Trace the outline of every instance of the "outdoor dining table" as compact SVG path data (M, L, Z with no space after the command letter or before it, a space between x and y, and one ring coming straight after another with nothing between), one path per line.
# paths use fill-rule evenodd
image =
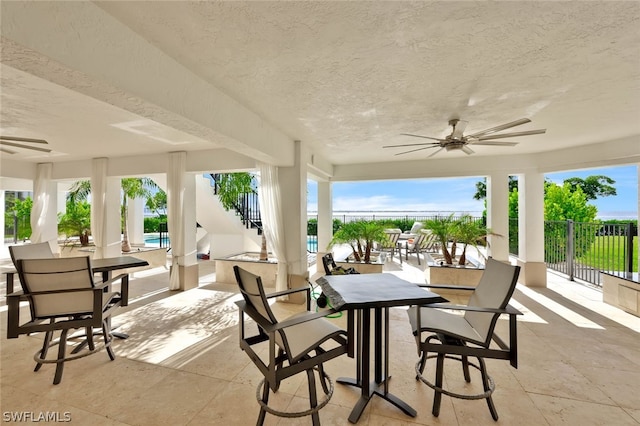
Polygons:
M448 301L436 293L428 291L414 283L409 282L389 273L334 275L321 277L317 281L323 292L329 299L333 308L338 311L347 310L347 330L349 338L348 356L356 358L356 379L339 377L337 382L361 388L361 395L348 418L351 423L356 423L373 395L377 395L393 404L409 416L416 417L416 410L389 391L389 307L418 305L444 302ZM371 314L372 310L374 319L374 350L371 354ZM374 380L371 380L371 366L373 362ZM353 347L356 342L357 348Z

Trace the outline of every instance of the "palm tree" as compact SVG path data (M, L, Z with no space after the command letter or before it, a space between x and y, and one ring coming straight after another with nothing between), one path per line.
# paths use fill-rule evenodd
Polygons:
M132 251L128 239L128 222L127 218L128 208L128 199L143 198L148 199L153 197L152 191L160 189L151 178L121 178L122 193L121 214L121 221L123 230L122 251L127 252ZM87 180L78 181L73 184L67 197L68 201L74 203L79 200L86 200L91 191L91 182Z
M453 264L453 260L452 255L448 248L448 243L454 234L456 225L456 221L451 213L451 215L447 217L438 217L425 221L425 228L431 230L432 234L436 237L442 248L442 252L446 264L451 265Z
M383 243L388 242L388 236L384 231L385 227L381 224L373 221L355 221L346 223L335 233L330 243L330 247L336 244L349 244L352 249L355 261L359 262L362 260L366 263L370 263L370 256L374 243Z
M469 244L476 249L478 253L482 256L482 252L478 249L478 245L488 245L487 237L490 235L499 237L500 235L493 232L483 224L481 220L475 220L469 215L463 215L456 223L454 233L454 239L458 242L463 244L462 252L459 258L458 264L462 266L466 264L466 250Z

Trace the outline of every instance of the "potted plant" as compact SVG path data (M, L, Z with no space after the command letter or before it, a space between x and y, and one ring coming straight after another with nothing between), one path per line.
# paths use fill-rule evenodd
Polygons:
M67 237L72 236L78 236L81 246L86 246L89 244L90 222L90 204L85 201L68 200L66 206L66 213L59 213L58 224L58 228L59 232L64 233Z
M466 251L468 246L470 245L475 248L480 256L483 256L481 251L477 249L479 245L488 245L487 237L490 235L495 236L500 236L494 233L481 222L483 221L474 219L469 215L464 215L457 220L454 225L452 239L455 244L463 244L462 252L458 259L458 265L463 266L466 264ZM452 248L454 255L455 257L455 249Z
M456 224L453 213L447 217L437 217L433 219L430 219L424 222L425 228L433 234L437 240L441 248L444 259L444 263L448 265L453 265L453 257L451 252L449 251L448 244L450 240L454 240L454 236ZM455 246L452 246L453 250L455 250ZM453 255L455 255L455 251L453 251Z
M384 232L385 228L383 224L372 221L356 221L346 223L335 233L329 245L329 249L337 244L350 244L355 262L371 263L371 253L375 243L383 244L388 241L388 235Z

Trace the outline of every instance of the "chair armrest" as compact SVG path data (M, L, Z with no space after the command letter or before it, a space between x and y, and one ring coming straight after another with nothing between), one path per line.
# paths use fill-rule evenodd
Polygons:
M299 287L301 288L290 289L271 293L264 295L267 297L265 298L270 298L277 297L285 295L302 291L305 291L310 292L310 289L307 287Z
M123 273L106 281L95 284L94 288L98 288L104 291L104 290L117 281L121 280L120 296L121 302L121 306L128 306L129 282L129 277L127 273Z
M310 321L327 316L336 312L336 310L326 310L319 312L309 312L309 315L299 316L274 324L267 321L243 300L241 301L235 301L236 305L261 327L266 333L274 332L289 327Z
M463 305L457 305L441 303L436 303L427 305L423 307L457 310L476 312L492 313L501 314L518 315L522 315L522 313L513 307L509 305L504 309L500 309L480 307Z
M307 292L306 299L306 307L309 311L311 307L311 290L309 286L305 286L307 287L294 288L268 294L265 295L267 299L286 295L295 293L303 291Z
M421 287L434 288L443 289L462 290L471 291L475 290L475 286L456 286L452 285L434 284L417 284Z

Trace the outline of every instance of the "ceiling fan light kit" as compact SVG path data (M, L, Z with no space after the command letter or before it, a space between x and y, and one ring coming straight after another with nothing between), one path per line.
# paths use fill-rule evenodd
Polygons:
M463 135L467 125L467 121L456 119L449 120L449 125L453 128L452 133L444 138L439 138L407 133L402 133L402 135L432 140L435 142L429 142L391 145L383 146L383 148L414 147L418 147L394 154L401 155L413 152L434 148L440 148L426 158L432 157L444 149L448 152L460 150L469 155L474 153L470 145L501 146L515 146L519 142L503 141L498 141L492 140L514 137L542 134L546 132L546 129L540 129L527 131L496 134L495 133L514 127L531 122L527 117L468 135Z

